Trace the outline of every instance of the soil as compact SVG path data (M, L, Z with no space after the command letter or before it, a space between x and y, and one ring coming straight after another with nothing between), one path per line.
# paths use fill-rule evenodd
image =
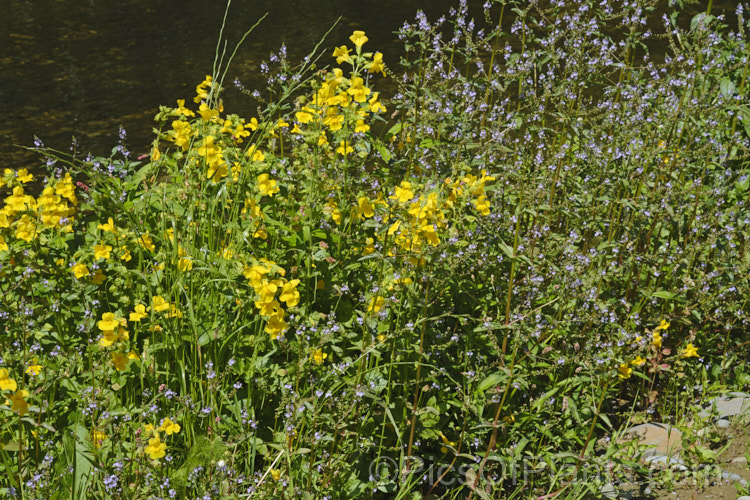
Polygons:
M700 500L704 499L719 500L734 500L743 495L748 495L750 486L743 488L739 483L725 481L715 476L711 477L705 477L706 474L697 474L696 477L687 477L678 481L669 489L660 489L655 491L655 500ZM726 440L718 445L715 451L719 451L725 446L727 447L717 455L715 465L724 472L737 474L750 482L750 468L747 462L741 463L732 461L750 454L750 426L739 422L733 424L727 429L721 429L718 434Z

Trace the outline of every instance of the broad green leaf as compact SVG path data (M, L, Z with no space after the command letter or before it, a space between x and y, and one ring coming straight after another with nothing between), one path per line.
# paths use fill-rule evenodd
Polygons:
M481 382L477 385L476 392L483 392L491 387L496 385L500 383L505 377L505 375L500 373L493 373L488 376Z

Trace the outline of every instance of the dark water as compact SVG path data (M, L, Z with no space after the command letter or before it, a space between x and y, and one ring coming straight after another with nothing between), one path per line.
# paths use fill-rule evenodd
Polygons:
M177 98L192 99L196 86L211 70L226 4L224 0L0 0L0 168L30 167L39 163L36 155L14 145L32 146L36 134L48 147L68 151L75 135L80 151L107 156L118 141L118 128L121 124L127 132L127 146L136 154L145 152L152 138L153 118L160 104L174 105ZM455 0L233 0L224 33L230 47L267 11L269 16L245 41L227 75L230 83L236 76L250 89L264 87L258 65L285 42L292 62L300 59L309 52L341 15L342 19L324 44L329 54L334 46L344 44L354 29L365 30L370 40L364 48L383 51L386 64L397 65L399 45L393 32L421 8L432 18L447 12ZM226 111L248 116L254 113L246 97L229 89L224 98ZM325 64L334 62L333 58L324 56Z
M160 104L174 105L177 98L192 99L196 86L211 70L226 3L222 0L0 0L0 161L0 168L32 167L40 163L36 155L16 146L32 146L35 134L49 147L69 151L72 137L76 137L79 151L107 156L117 143L120 124L127 130L127 146L136 154L145 153L152 138L152 120ZM323 63L333 63L330 53L334 46L349 43L348 37L354 29L365 30L370 39L365 49L383 51L386 63L397 69L400 46L393 32L421 8L431 20L446 12L458 0L233 0L224 34L230 47L267 11L269 16L246 40L228 74L228 83L237 77L250 89L264 87L258 66L285 42L292 61L302 59L341 15L342 19L323 46L327 53ZM249 117L255 114L248 98L230 88L224 93L225 110ZM713 1L715 11L733 12L735 2ZM482 0L470 0L470 9L480 20ZM692 7L695 12L705 7L699 4Z

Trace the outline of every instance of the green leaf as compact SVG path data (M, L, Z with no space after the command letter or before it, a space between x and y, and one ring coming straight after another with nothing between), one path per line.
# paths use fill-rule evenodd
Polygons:
M12 452L16 452L20 450L20 446L18 442L14 440L11 441L10 441L6 444L1 446L4 451Z
M483 392L491 387L496 385L500 383L504 378L504 374L498 373L493 373L488 376L481 382L477 385L476 392Z
M530 441L526 436L522 436L519 440L516 445L513 449L513 453L515 457L519 457L523 455L523 451Z
M578 412L577 406L573 398L568 397L568 408L570 412L575 420L577 424L581 425L582 423L581 418Z
M606 414L602 413L599 413L599 417L607 426L609 430L614 430L614 428L609 418Z
M665 290L658 290L652 294L652 298L653 297L659 298L667 300L671 300L676 299L677 295L671 292L669 292Z
M513 248L503 242L499 242L498 245L502 252L506 254L509 258L514 258L514 253Z
M725 76L720 82L720 90L723 97L727 99L733 97L735 89L735 85L733 81Z
M397 123L388 130L387 135L389 136L393 136L399 133L402 129L402 123L400 122L398 123Z
M534 403L534 408L540 408L545 402L547 400L559 392L560 388L561 387L554 387L546 393L538 400Z
M389 162L391 158L391 154L385 146L379 143L378 142L375 146L375 147L380 154L382 158L385 162Z
M92 471L95 467L95 458L90 449L93 445L89 434L85 427L79 423L74 425L74 435L68 443L68 448L74 448L74 498L86 499L86 488Z
M747 136L750 137L750 110L747 106L739 107L739 114L741 115L741 119L744 130Z

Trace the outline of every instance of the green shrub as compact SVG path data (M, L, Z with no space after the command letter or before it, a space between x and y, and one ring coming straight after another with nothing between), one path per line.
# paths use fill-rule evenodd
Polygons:
M26 498L96 497L319 498L462 496L577 496L598 491L603 475L575 481L590 468L631 466L599 442L633 417L611 403L619 397L648 420L681 414L696 395L693 388L725 384L741 387L748 379L739 362L747 358L750 111L747 101L748 52L741 9L737 34L712 15L697 15L686 29L668 21L662 34L641 31L652 5L628 4L617 14L607 6L578 2L549 7L494 1L485 6L487 28L479 30L464 4L432 24L421 14L398 32L405 44L404 72L397 77L358 30L332 53L337 65L322 68L316 51L295 67L282 51L273 58L265 107L249 119L225 113L220 96L228 68L220 67L197 86L195 98L159 108L152 151L136 162L122 143L109 158L76 158L39 146L51 171L38 190L29 171L4 171L0 188L8 192L0 214L1 388L6 399L0 433L4 494ZM670 43L662 60L648 55L654 38ZM399 83L392 99L376 90L385 76Z

